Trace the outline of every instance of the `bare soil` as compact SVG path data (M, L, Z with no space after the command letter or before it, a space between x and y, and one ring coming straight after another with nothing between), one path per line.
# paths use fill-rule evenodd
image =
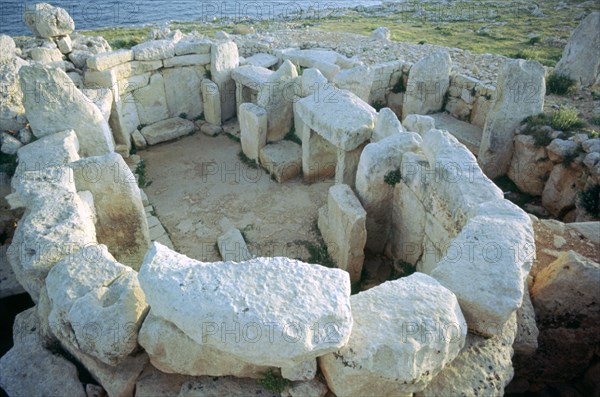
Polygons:
M268 173L261 168L252 168L238 158L241 144L222 134L216 137L210 137L197 133L178 140L151 147L138 153L146 162L146 180L152 183L145 190L157 216L167 231L177 251L199 261L217 261L221 259L216 246L217 238L232 226L242 230L252 256L286 256L314 263L318 261L312 250L324 246L316 227L318 209L326 203L328 189L333 183L333 179L307 184L300 177L282 184L273 181Z

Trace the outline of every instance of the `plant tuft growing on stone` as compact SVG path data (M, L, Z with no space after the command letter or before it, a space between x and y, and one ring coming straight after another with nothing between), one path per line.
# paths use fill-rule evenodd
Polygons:
M265 388L265 389L279 393L281 393L285 388L291 384L290 380L285 379L279 375L275 374L272 369L270 369L263 373L261 378L257 380L257 383Z
M399 169L391 171L389 171L384 177L384 182L391 186L395 186L397 184L401 181L401 173Z
M300 145L302 145L302 142L300 138L296 135L294 126L292 126L290 130L288 132L284 137L284 141L285 140L291 141Z
M600 184L595 184L580 192L578 196L579 205L589 214L595 218L600 218Z
M548 77L546 84L546 94L568 95L573 94L576 90L576 81L566 76L561 75L557 73L551 73Z
M242 163L246 164L248 167L253 168L258 168L258 165L256 161L252 159L251 159L244 154L242 150L238 153L238 157Z
M569 107L562 107L552 114L550 121L550 126L556 130L565 131L569 131L575 129L580 128L585 126L585 122L578 117L578 112L575 108Z

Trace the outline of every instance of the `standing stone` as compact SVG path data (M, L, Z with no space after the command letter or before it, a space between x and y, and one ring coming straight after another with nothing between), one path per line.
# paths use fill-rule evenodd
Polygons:
M382 108L379 112L376 119L375 126L371 139L371 142L377 142L385 138L397 133L404 132L405 130L395 114L391 109L387 108Z
M201 83L203 79L203 69L195 67L180 67L176 68L165 69L162 73L163 74L167 103L170 117L180 117L184 114L186 119L191 120L195 119L203 113L203 105L201 87Z
M26 6L23 18L25 23L36 37L48 38L67 35L73 32L75 25L73 20L66 10L62 8L53 6L46 3L38 3L31 6Z
M242 234L237 228L232 228L219 237L217 242L220 254L224 261L229 261L238 262L250 260L252 258Z
M249 158L258 162L260 151L266 144L267 140L267 113L265 109L251 103L244 103L240 106L239 113L239 117L241 136L241 144L243 153Z
M260 86L257 100L257 104L263 107L267 112L268 118L267 129L268 127L267 138L268 142L275 142L281 140L289 131L293 124L293 113L294 91L295 78L298 77L296 67L287 59L279 68L276 72L272 73L264 84Z
M2 34L0 37L0 64L4 64L6 63L15 56L15 50L16 48L14 40L9 36Z
M600 47L600 16L600 12L592 12L587 16L573 32L563 52L562 57L555 67L556 74L564 75L579 82L584 86L595 84L600 84L600 53L598 50Z
M235 82L231 77L231 71L235 68L239 66L239 57L237 45L231 40L226 42L214 43L211 47L211 80L218 85L221 101L221 120L226 121L235 115L236 108Z
M514 140L514 152L507 175L521 191L534 196L541 196L546 183L553 168L553 164L548 157L545 147L536 147L534 137L526 135L517 135Z
M134 91L133 95L137 109L139 118L141 124L148 125L169 118L165 88L164 79L160 73L154 73L150 79L150 84L135 91Z
M366 213L358 200L349 186L344 184L333 185L329 190L328 203L319 210L318 226L327 245L329 253L339 268L348 271L352 282L358 282L361 276L364 259L364 249L367 237L366 226Z
M222 124L221 109L221 99L218 85L209 79L204 79L201 84L202 98L204 105L204 117L207 122L211 124L220 126Z
M416 63L411 67L407 83L407 91L405 92L402 113L404 119L411 114L418 114L422 115L436 112L443 108L444 98L449 86L450 81L451 59L449 53L445 51L437 51L427 56Z
M112 106L109 122L112 129L117 144L123 144L127 145L131 140L131 136L138 128L140 121L136 104L135 99L131 93L129 93L121 97L115 97Z
M24 66L19 72L20 81L24 96L24 106L33 133L38 138L68 129L74 130L77 135L82 156L92 156L103 155L114 151L113 137L109 126L98 107L89 100L73 83L66 73L61 70L40 65Z
M497 83L497 94L493 105L487 116L478 156L478 160L484 173L491 179L504 175L508 172L513 150L513 139L515 130L526 117L539 114L543 111L545 90L544 69L542 65L536 61L512 60L506 62L501 68Z
M351 297L352 310L354 321L352 333L348 344L339 350L319 358L320 367L332 392L341 397L352 396L403 396L422 390L438 373L458 355L465 342L467 328L456 297L434 279L422 273L416 273L410 276L385 283Z
M544 208L550 212L553 216L558 218L563 216L569 211L574 208L578 192L584 188L585 180L583 177L585 170L581 167L565 166L562 164L558 164L553 167L542 193L542 204Z
M134 269L139 269L146 251L150 243L148 225L139 189L135 177L121 156L115 152L105 156L84 158L70 165L74 169L76 187L80 191L86 190L91 192L94 197L96 212L96 230L98 241L108 246L111 253L116 257L118 261Z
M154 314L170 322L197 343L214 348L249 364L279 367L293 367L298 364L336 350L347 343L352 325L350 309L350 283L347 273L339 269L331 269L281 257L269 258L259 258L239 263L229 262L202 263L172 251L159 243L154 242L147 254L139 275L140 283ZM219 365L220 355L209 358Z

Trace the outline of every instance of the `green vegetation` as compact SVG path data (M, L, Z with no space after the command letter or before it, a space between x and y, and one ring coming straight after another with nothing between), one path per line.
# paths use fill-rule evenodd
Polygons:
M548 76L546 83L546 94L568 95L573 94L576 90L576 81L565 76L555 73L553 73Z
M183 119L187 119L187 113L183 112L184 113L180 113L179 116L179 117Z
M316 244L308 240L298 240L293 242L296 244L305 247L309 253L309 257L304 261L306 262L315 264L319 264L326 267L332 268L336 267L335 263L329 254L328 249L322 238L319 232L319 239L320 243Z
M600 217L600 184L596 184L591 186L579 193L578 198L580 206L589 214L595 218Z
M401 181L401 173L399 169L391 171L389 171L384 177L384 182L391 186L395 186L397 184Z
M594 125L599 126L600 126L600 113L596 113L590 118L589 122Z
M406 91L406 87L404 81L404 79L401 75L397 83L393 86L392 91L394 93L403 93Z
M147 181L146 178L146 165L144 159L141 159L139 163L138 163L134 172L135 176L136 174L138 178L138 185L140 188L144 188L149 187L152 183L152 181Z
M291 384L291 381L285 379L279 375L274 373L271 368L262 374L261 378L257 380L257 383L262 386L266 389L274 392L281 393L285 388Z
M581 153L580 151L573 151L575 152L565 154L561 162L561 163L565 168L570 166L577 159Z
M386 107L386 104L384 102L380 101L375 101L372 105L372 106L378 113L382 108Z
M397 274L394 275L395 280L396 279L400 277L406 277L416 272L416 265L414 265L408 262L402 261L395 261L394 264L394 269Z
M16 170L17 166L17 155L11 155L0 152L0 172L6 173L9 177L13 176Z
M238 157L242 163L246 164L248 167L256 169L258 166L257 162L255 160L251 159L244 154L242 150L238 153Z
M236 142L241 142L240 137L239 137L228 132L225 132L225 135L230 139Z
M581 128L585 126L585 122L579 118L579 113L575 108L569 107L562 107L551 115L550 124L555 130L564 131L570 131L576 129Z
M147 35L151 28L152 27L146 26L144 27L135 27L107 28L89 31L81 31L80 34L88 36L102 36L111 46L113 50L120 49L129 49L138 44L147 40Z
M285 140L291 141L300 145L302 145L302 142L300 138L296 135L294 126L292 126L290 130L288 132L284 137L284 141Z
M200 115L195 118L194 117L194 121L198 121L205 120L205 118L204 113L201 113Z

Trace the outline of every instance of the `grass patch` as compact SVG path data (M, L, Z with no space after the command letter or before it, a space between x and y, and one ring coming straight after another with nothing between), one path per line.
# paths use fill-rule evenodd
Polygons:
M194 121L201 121L205 120L205 118L204 113L201 113L200 115L194 118Z
M556 130L565 131L565 132L584 127L586 125L584 121L579 118L578 112L575 108L569 107L562 107L552 114L550 121L550 126Z
M406 92L406 87L404 81L404 79L401 75L398 81L392 88L392 92L395 93L402 93Z
M240 137L239 137L228 132L225 132L225 135L230 139L236 142L241 142Z
M372 105L372 106L378 113L382 108L386 107L386 104L384 102L380 101L375 101Z
M391 186L395 186L397 184L401 181L401 172L398 168L397 170L390 171L384 175L384 182L389 185Z
M294 126L291 127L291 128L285 136L284 135L284 140L286 140L302 145L302 142L300 138L296 135Z
M600 113L596 113L591 117L589 121L591 125L592 124L598 126L600 126Z
M152 183L152 181L147 181L146 178L146 167L145 160L141 159L139 163L138 163L134 172L134 174L138 176L138 185L140 188L144 188L149 187Z
M87 36L102 36L110 45L113 50L120 49L128 49L147 40L147 36L152 27L148 26L143 27L129 28L128 27L112 28L108 28L86 31L80 31L81 34Z
M569 78L569 77L552 72L548 77L546 84L546 94L569 95L575 93L577 84L575 80Z
M595 218L600 217L600 184L595 184L580 192L578 196L579 205L589 214Z
M183 119L187 119L187 113L183 112L184 113L180 113L179 116L179 117Z
M280 375L274 373L272 369L270 369L263 373L262 372L261 378L257 380L257 383L262 386L266 389L274 392L281 393L285 388L291 384L291 381L285 379Z
M248 167L256 169L258 166L257 162L255 160L251 159L244 154L242 150L238 154L238 158L239 158L241 162L248 166Z
M574 152L566 154L561 161L561 164L566 168L572 165L574 161L578 158L581 153L580 151L574 151Z

